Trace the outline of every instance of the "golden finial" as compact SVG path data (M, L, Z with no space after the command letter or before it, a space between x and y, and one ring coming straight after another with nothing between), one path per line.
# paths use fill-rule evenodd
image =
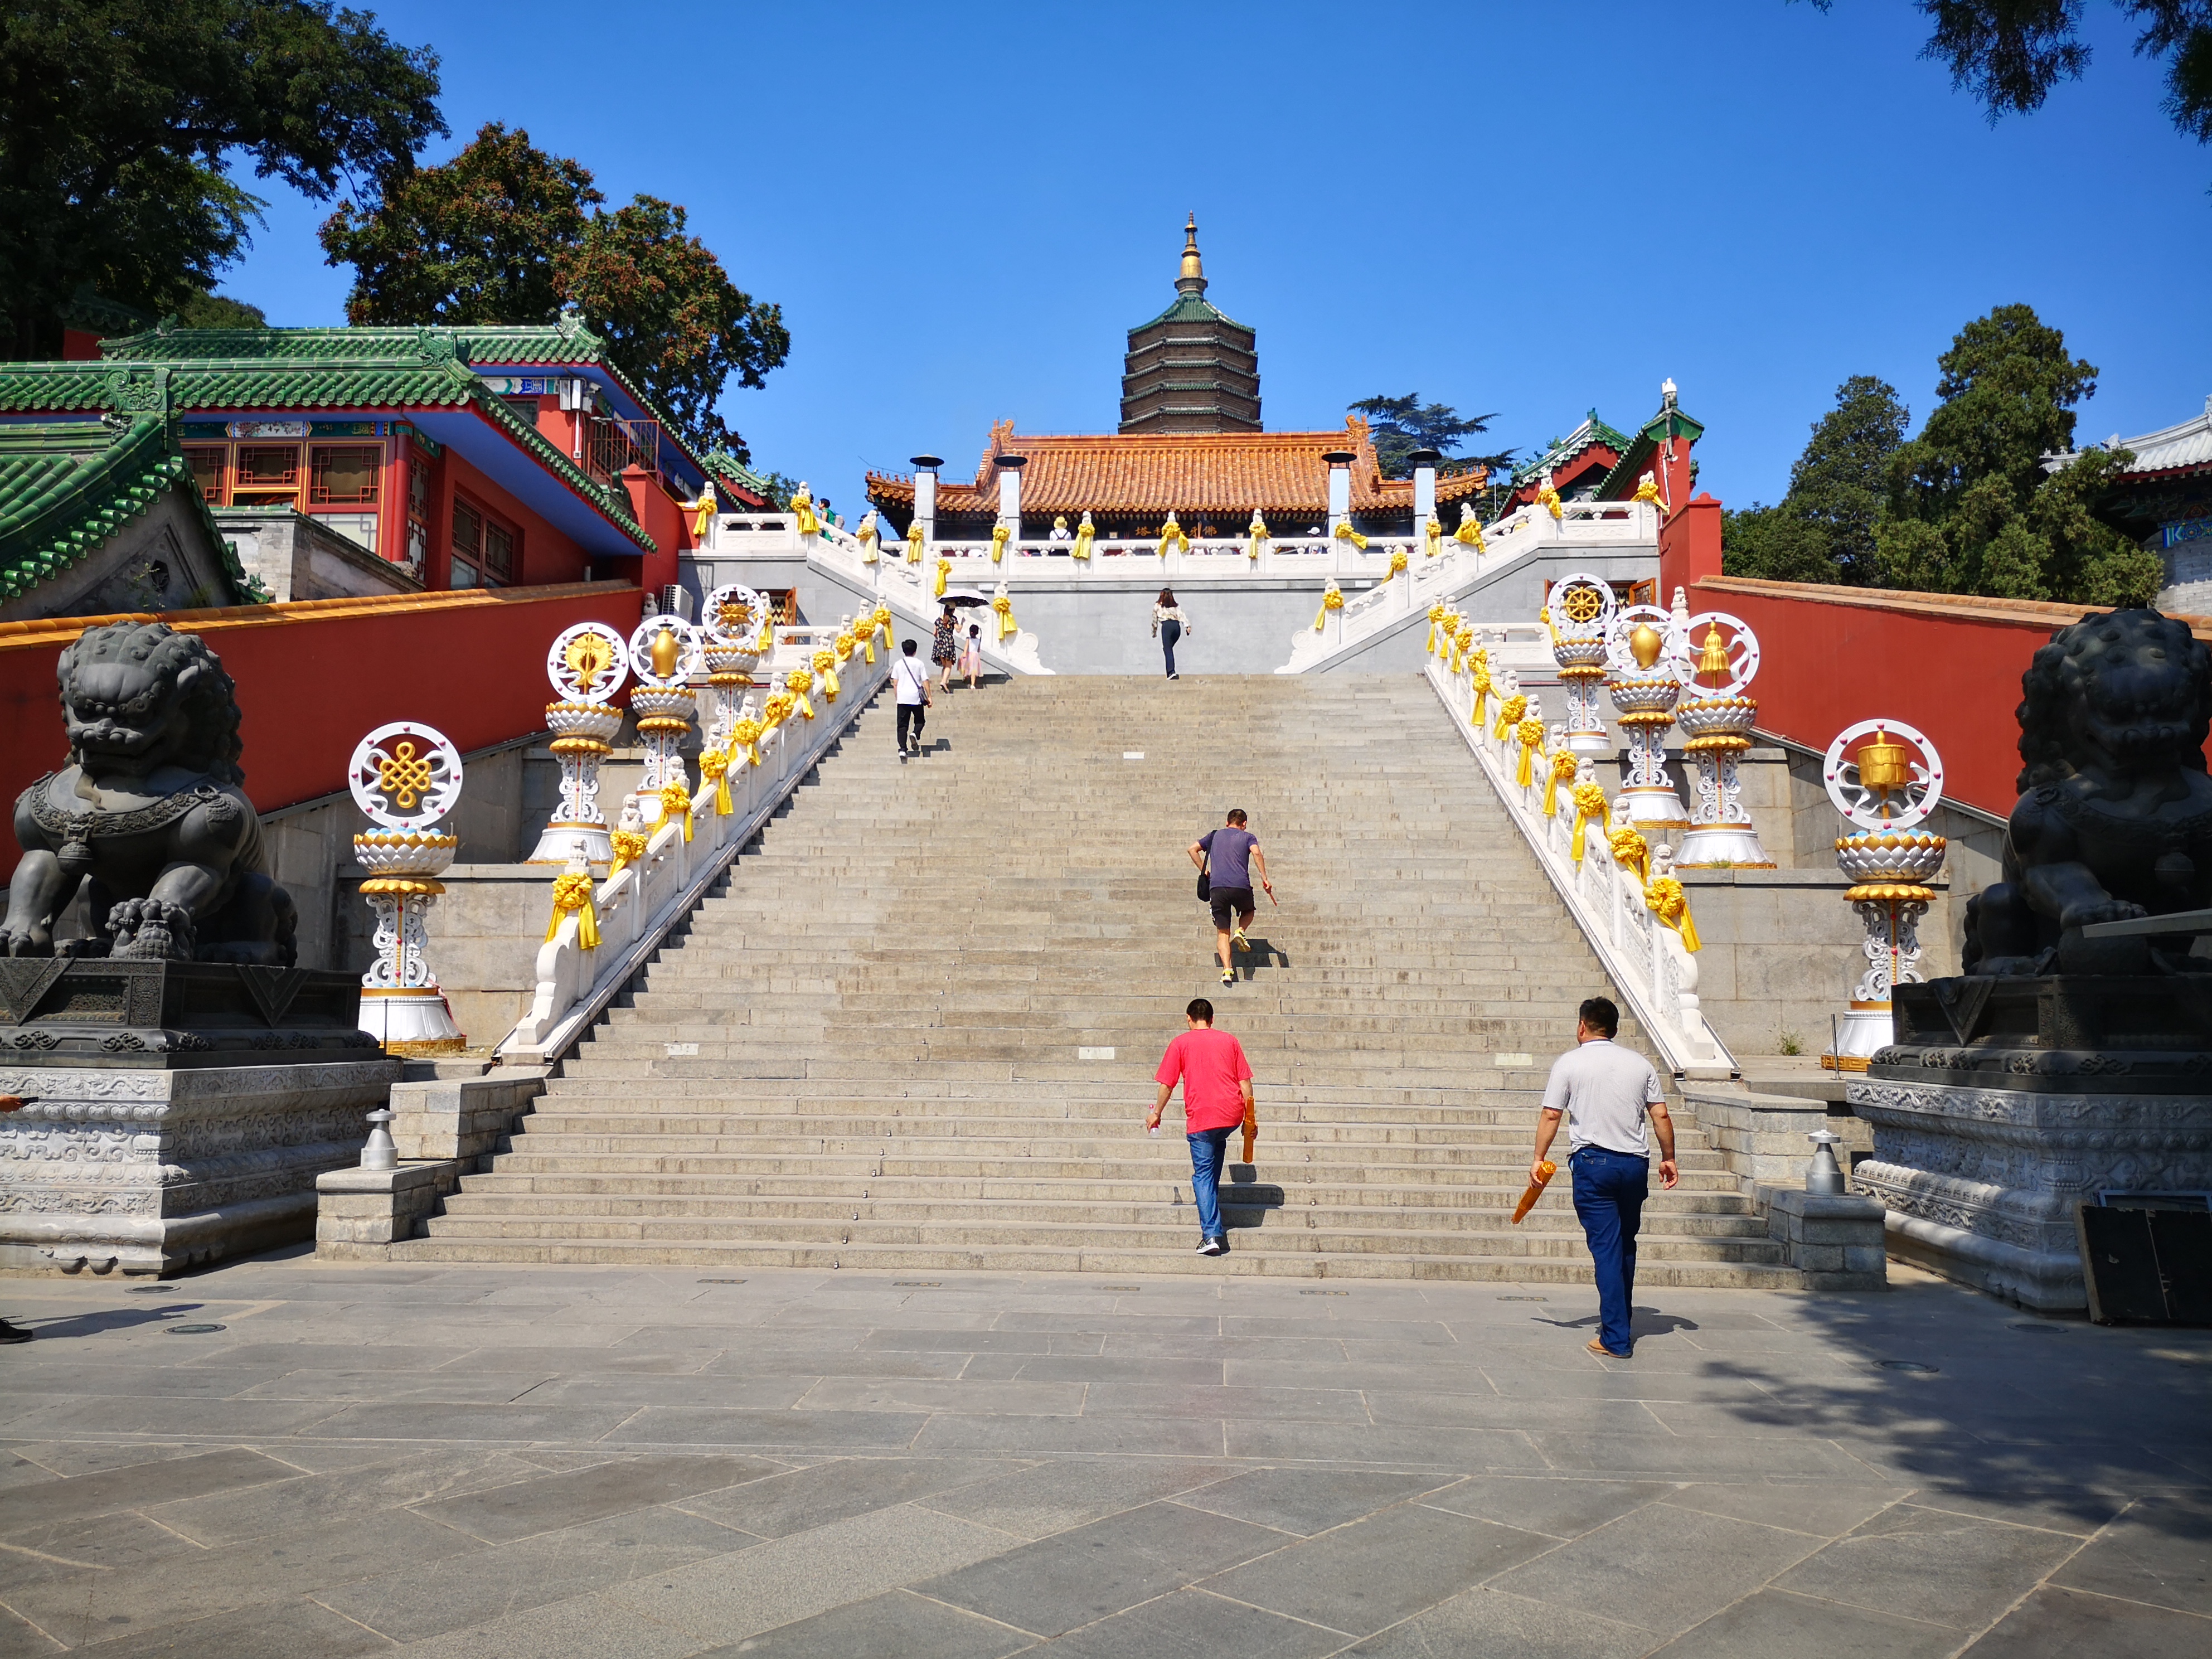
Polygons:
M1196 239L1195 219L1194 212L1188 216L1186 228L1186 246L1182 256L1178 283L1179 288L1184 282L1194 282L1202 289L1206 283L1202 269L1201 258Z
M650 650L650 660L655 678L665 681L674 678L681 656L681 644L672 629L664 626L655 638Z

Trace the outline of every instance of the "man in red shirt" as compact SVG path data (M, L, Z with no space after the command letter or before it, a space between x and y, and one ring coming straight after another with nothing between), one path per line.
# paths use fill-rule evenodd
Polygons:
M1203 1238L1197 1253L1212 1257L1226 1253L1226 1239L1219 1210L1218 1183L1228 1139L1254 1109L1253 1073L1239 1042L1233 1035L1212 1030L1213 1006L1203 998L1192 1000L1187 1007L1187 1031L1170 1041L1156 1076L1160 1093L1147 1121L1148 1132L1157 1132L1177 1081L1182 1084L1188 1134L1194 1170L1193 1189Z

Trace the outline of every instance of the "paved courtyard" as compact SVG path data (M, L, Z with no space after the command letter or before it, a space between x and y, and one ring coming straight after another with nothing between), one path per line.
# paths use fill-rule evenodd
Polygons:
M2118 1332L2042 1321L1917 1276L1863 1297L1672 1291L1643 1296L1632 1362L1589 1356L1589 1291L1495 1285L980 1276L918 1282L878 1273L344 1267L300 1255L259 1259L159 1287L58 1280L0 1280L0 1310L40 1332L0 1361L0 1655L337 1656L388 1652L501 1659L747 1654L893 1659L1473 1656L2160 1656L2212 1655L2212 1334Z

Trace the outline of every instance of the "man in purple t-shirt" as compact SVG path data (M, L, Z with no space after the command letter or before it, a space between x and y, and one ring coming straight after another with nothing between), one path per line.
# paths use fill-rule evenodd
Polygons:
M1221 966L1221 982L1225 986L1236 982L1231 950L1249 951L1245 930L1253 921L1256 906L1251 872L1257 870L1261 888L1273 896L1258 839L1248 830L1246 812L1234 808L1227 813L1225 826L1205 834L1187 850L1194 866L1209 872L1211 911L1218 933L1217 949Z

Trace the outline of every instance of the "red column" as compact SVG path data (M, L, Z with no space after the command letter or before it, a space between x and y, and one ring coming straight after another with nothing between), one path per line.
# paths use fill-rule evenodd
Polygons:
M1722 502L1709 493L1700 493L1673 514L1661 528L1658 539L1660 569L1658 604L1668 605L1677 587L1690 588L1705 578L1722 574Z

